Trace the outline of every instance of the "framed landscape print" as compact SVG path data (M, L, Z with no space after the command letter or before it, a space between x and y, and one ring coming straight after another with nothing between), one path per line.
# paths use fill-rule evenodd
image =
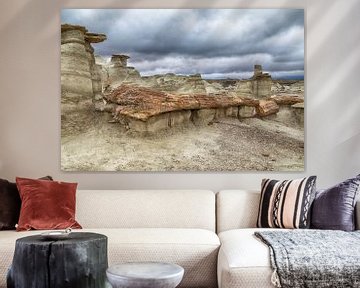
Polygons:
M304 9L62 9L61 17L61 169L65 171L304 171Z

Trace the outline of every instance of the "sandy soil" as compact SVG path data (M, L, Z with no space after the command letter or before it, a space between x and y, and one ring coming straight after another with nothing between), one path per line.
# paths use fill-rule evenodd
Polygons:
M273 120L247 119L241 122L234 118L225 118L217 121L210 126L174 128L151 135L145 135L133 134L123 129L120 124L103 121L97 121L86 129L86 132L75 135L62 137L61 146L61 168L65 171L304 171L304 130L286 126Z

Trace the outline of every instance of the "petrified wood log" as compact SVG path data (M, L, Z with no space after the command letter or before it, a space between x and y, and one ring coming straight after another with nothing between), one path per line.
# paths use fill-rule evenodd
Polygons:
M271 100L275 101L278 105L292 105L298 103L302 103L304 102L304 98L297 95L274 95L272 96L267 98L267 100Z
M105 98L112 103L118 104L115 110L115 115L129 117L143 121L147 121L151 117L161 114L175 111L188 110L211 109L234 107L245 105L248 106L256 106L259 104L259 100L239 96L222 94L210 96L205 94L196 94L190 95L186 94L182 95L177 95L163 92L148 88L135 85L130 85L122 84L122 85L113 90L109 93L105 94Z
M279 112L279 107L276 103L275 101L269 100L260 100L259 103L260 104L256 107L257 113L260 117L264 117Z
M82 233L71 233L66 240L45 240L39 235L21 238L16 241L15 251L12 266L8 273L7 288L103 288L106 284L106 270L108 266L107 257L107 237L101 234L81 232Z

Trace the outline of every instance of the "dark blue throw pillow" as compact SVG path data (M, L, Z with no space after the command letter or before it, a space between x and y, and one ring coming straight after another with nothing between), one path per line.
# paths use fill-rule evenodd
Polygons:
M360 174L354 178L348 179L334 186L327 189L317 191L312 207L311 222L311 228L318 229L353 231L355 228L355 207L357 195L359 191L360 181Z

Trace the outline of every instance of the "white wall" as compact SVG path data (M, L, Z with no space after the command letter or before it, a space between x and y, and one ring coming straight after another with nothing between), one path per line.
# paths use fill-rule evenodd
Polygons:
M214 1L206 0L162 1L78 0L18 0L1 2L0 18L0 178L14 180L15 176L36 177L49 174L62 181L77 181L81 189L164 188L206 188L214 190L230 188L244 188L257 189L263 177L287 178L313 174L318 175L318 187L324 187L344 178L354 176L360 172L360 0L354 0L274 0ZM306 57L306 146L306 173L120 173L67 173L60 171L60 11L62 7L73 8L112 8L151 7L155 8L186 7L194 8L201 7L273 8L286 7L305 9Z

